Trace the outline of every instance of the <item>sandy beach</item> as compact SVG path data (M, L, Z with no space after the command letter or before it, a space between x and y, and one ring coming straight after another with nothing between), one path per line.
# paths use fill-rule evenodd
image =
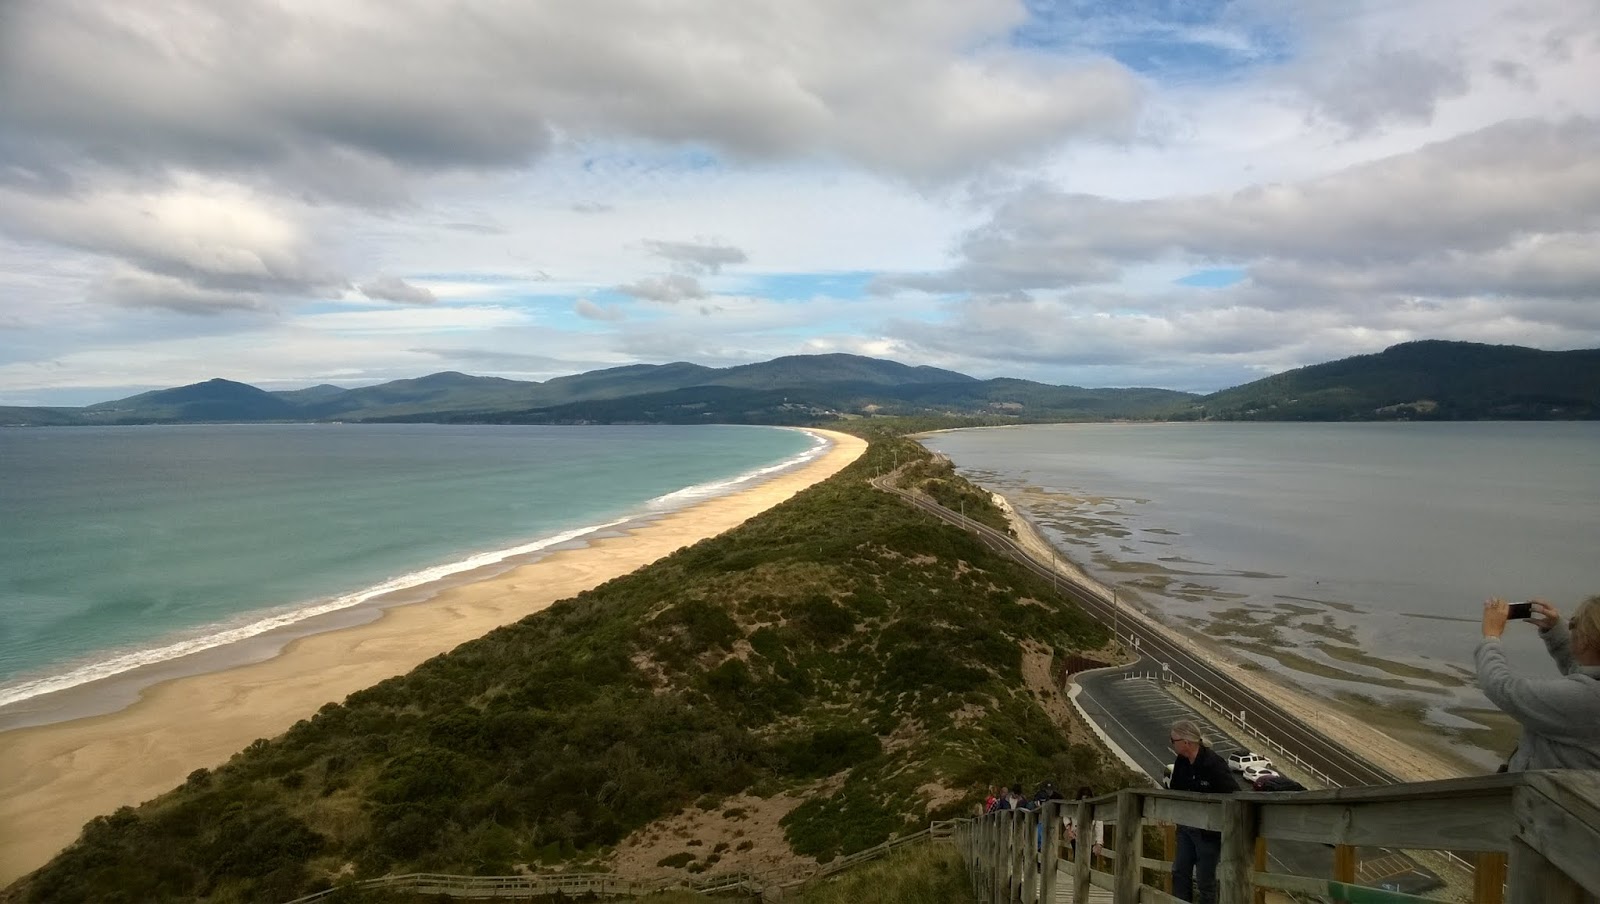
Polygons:
M0 732L0 886L36 868L76 838L85 821L125 805L136 805L181 784L193 769L217 766L255 739L275 737L325 704L390 677L406 673L427 659L706 538L721 534L844 468L866 449L865 441L846 434L816 430L834 443L819 459L743 491L706 501L644 524L623 536L602 538L478 582L451 587L420 603L386 609L380 619L367 624L300 638L268 660L215 672L178 678L148 687L130 707L105 715Z

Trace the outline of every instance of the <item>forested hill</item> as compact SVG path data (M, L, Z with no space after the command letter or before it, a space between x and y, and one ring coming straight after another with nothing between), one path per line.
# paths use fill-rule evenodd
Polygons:
M915 459L906 480L999 524L987 498L914 443L882 438L848 469L745 524L429 661L412 672L330 704L277 739L257 741L215 771L199 770L182 786L136 809L125 808L90 822L77 843L0 898L36 901L283 901L341 880L418 871L506 874L520 867L612 868L623 840L678 837L661 821L691 811L728 840L718 845L678 843L645 865L664 873L740 870L751 838L780 834L790 857L830 860L969 809L1000 780L1113 789L1138 780L1102 752L1083 725L1058 725L1041 705L1051 657L1102 647L1108 633L1035 576L958 530L868 486L867 477Z
M625 366L562 377L539 383L447 372L353 389L324 385L275 393L221 378L78 408L0 408L0 425L117 424L300 421L402 421L546 424L617 423L684 423L823 424L859 415L957 416L1002 422L1162 417L1195 395L1160 389L1088 389L1011 379L980 380L957 372L845 354L786 356L762 363L715 369L688 363Z
M1600 349L1555 352L1463 342L1423 341L1395 345L1383 352L1300 368L1207 396L1191 404L1179 417L1194 419L1280 420L1379 420L1588 419L1600 417Z
M0 425L55 425L297 421L564 424L622 423L828 425L863 417L952 418L969 425L1067 421L1164 420L1588 419L1600 416L1600 350L1556 352L1459 342L1421 341L1394 346L1383 352L1300 368L1207 396L1157 388L1081 388L1006 378L981 380L957 372L844 354L792 356L739 367L711 368L689 363L625 366L562 377L539 383L447 372L353 389L327 385L277 393L222 378L79 408L0 407Z

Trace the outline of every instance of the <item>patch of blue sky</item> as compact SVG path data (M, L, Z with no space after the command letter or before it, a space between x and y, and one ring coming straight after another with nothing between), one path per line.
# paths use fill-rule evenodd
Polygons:
M1261 18L1244 18L1231 0L1024 0L1029 16L1009 37L1014 45L1043 51L1096 53L1108 55L1141 74L1164 80L1224 79L1256 66L1283 62L1289 58L1292 44L1287 23Z
M1201 288L1223 288L1237 284L1247 278L1246 271L1240 268L1211 268L1194 272L1173 281L1178 285Z
M494 273L488 272L440 272L426 272L408 273L406 278L411 281L491 285L498 285L524 283L534 278L527 274Z
M600 176L614 177L626 174L638 176L677 172L704 172L720 168L722 160L715 153L703 147L687 146L613 145L600 150L593 150L582 159L581 167L587 173Z
M632 295L610 288L598 288L584 293L582 297L587 298L597 304L606 305L634 305L638 300Z
M302 303L295 306L295 312L297 316L343 313L353 311L396 309L396 305L390 302L369 300L357 295L342 299L324 299L310 296Z
M866 296L868 283L879 274L874 271L839 271L835 272L756 274L741 277L739 289L741 293L780 302L808 300L819 297L846 299L857 299Z

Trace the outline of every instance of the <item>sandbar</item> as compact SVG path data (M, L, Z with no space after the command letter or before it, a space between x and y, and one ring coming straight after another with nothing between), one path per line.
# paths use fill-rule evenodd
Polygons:
M410 670L429 658L664 557L685 546L725 532L843 469L865 450L866 442L834 431L811 430L830 439L832 446L815 460L734 494L716 497L640 525L621 536L604 537L477 582L449 587L426 601L390 608L371 623L298 638L271 658L215 672L175 678L144 689L134 704L113 713L0 733L0 887L37 868L74 840L86 821L125 805L136 805L174 788L196 769L216 767L257 738L273 738L328 703Z

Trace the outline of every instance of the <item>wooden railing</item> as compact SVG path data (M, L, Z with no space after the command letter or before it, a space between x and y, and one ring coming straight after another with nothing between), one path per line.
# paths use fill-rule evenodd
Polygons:
M1036 811L1009 811L957 822L954 839L970 871L975 897L982 902L1068 902L1088 904L1091 888L1109 889L1116 904L1166 904L1179 901L1160 886L1171 865L1168 861L1144 856L1144 827L1174 823L1222 832L1222 849L1217 871L1219 904L1258 904L1269 889L1335 901L1398 904L1429 900L1400 892L1355 885L1358 847L1477 852L1472 898L1479 904L1575 904L1600 897L1600 771L1553 771L1497 775L1421 783L1291 793L1216 795L1134 788L1087 801L1050 803ZM1267 872L1267 852L1273 841L1316 842L1335 846L1333 876L1306 876ZM1098 820L1112 828L1103 858L1115 866L1111 872L1096 869L1093 857L1077 856L1066 866L1072 887L1058 890L1060 860L1072 854L1061 835L1063 815L1086 827Z
M547 896L559 894L572 896L639 897L657 893L669 887L685 888L706 893L742 891L758 894L764 886L760 878L746 873L721 874L704 879L678 881L669 883L628 880L610 874L586 873L502 876L475 876L448 874L417 873L384 876L340 886L296 899L288 904L307 904L341 893L347 888L382 889L393 892L460 898L497 898Z
M500 898L563 895L587 895L599 897L641 897L672 889L684 889L710 895L740 892L776 901L810 884L886 854L905 845L932 840L951 840L957 821L933 821L928 829L896 838L818 866L766 872L732 872L700 877L649 881L630 880L604 873L576 873L500 876L478 876L424 873L384 876L352 883L295 899L287 904L309 904L342 892L345 888L374 889L458 898Z

